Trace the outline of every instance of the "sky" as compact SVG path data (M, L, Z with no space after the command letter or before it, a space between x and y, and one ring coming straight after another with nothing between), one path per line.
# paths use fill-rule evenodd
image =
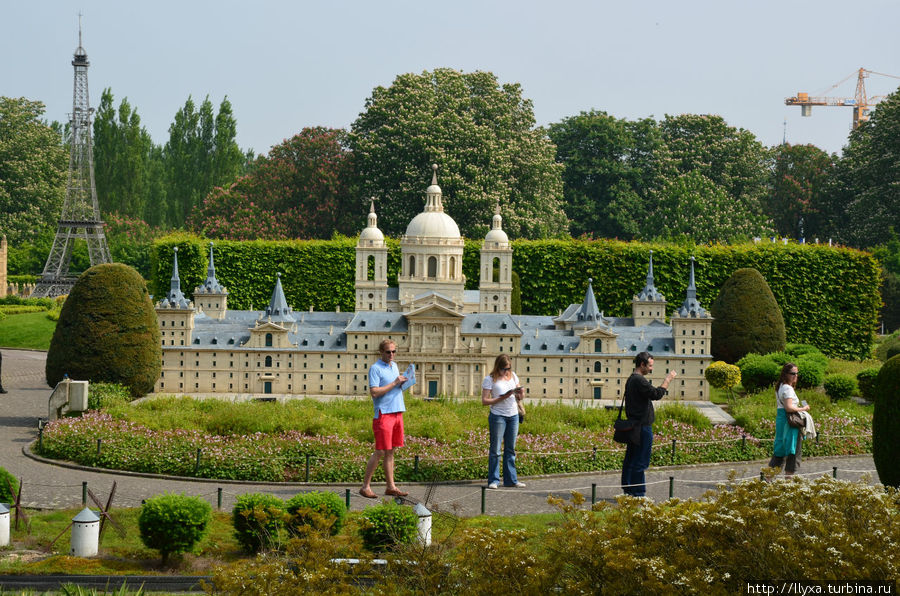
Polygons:
M375 1L159 0L138 3L120 0L6 0L0 4L0 95L43 101L47 120L67 121L72 105L73 81L72 55L78 44L79 11L84 45L89 59L90 104L97 108L103 88L111 88L117 105L126 96L157 145L166 143L169 125L190 94L198 103L208 95L216 109L226 95L233 105L239 146L261 154L308 126L350 128L376 86L388 86L398 74L448 67L464 71L491 70L502 83L520 82L524 97L532 100L538 125L546 125L594 108L627 120L690 113L721 115L730 125L749 130L768 147L786 140L793 144L811 143L829 152L840 153L850 131L852 110L846 107L814 107L811 117L801 117L799 107L784 106L784 99L802 90L816 96L850 74L850 79L827 95L853 97L859 67L900 77L900 1L874 0L861 5L831 0L680 1L532 0ZM865 81L869 95L885 95L897 89L900 79L872 75Z

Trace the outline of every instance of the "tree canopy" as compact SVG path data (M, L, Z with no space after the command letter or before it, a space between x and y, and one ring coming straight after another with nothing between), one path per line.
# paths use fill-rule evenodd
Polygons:
M837 158L812 145L798 145L782 144L772 149L772 170L771 187L768 202L768 211L771 215L776 232L783 236L799 238L824 237L828 232L831 212L825 200L828 181L833 174Z
M44 103L23 98L0 97L0 213L2 217L0 233L6 234L11 245L34 241L43 231L54 229L60 214L65 192L67 165L67 156L58 133L40 119L44 112Z
M192 229L212 238L247 239L330 238L335 233L352 234L356 232L365 213L362 200L354 199L350 190L353 180L351 155L345 146L346 131L317 127L308 128L272 148L267 156L259 156L250 172L226 188L216 188L193 210L189 223Z
M480 71L465 73L443 67L430 72L399 75L389 87L376 87L353 125L349 139L363 193L385 199L379 206L379 225L388 234L401 235L410 219L421 212L433 162L439 165L439 183L445 195L445 210L455 219L463 235L476 238L487 232L495 204L500 202L505 227L513 237L533 238L566 234L568 222L562 206L561 165L554 161L555 148L542 129L536 128L531 100L524 99L519 84L500 83L492 73Z

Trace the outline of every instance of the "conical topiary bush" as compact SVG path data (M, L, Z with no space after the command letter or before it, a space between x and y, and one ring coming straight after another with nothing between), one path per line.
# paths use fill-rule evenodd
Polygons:
M894 356L881 367L874 384L874 410L872 426L873 438L873 459L881 482L885 485L900 488L900 430L900 356Z
M722 286L716 299L709 308L713 317L712 328L711 348L714 359L733 363L749 353L765 354L784 350L786 345L785 326L781 310L765 279L755 268L737 269Z
M67 374L73 380L119 383L128 387L134 396L144 395L152 390L161 371L161 353L160 334L156 314L143 278L132 268L122 264L102 264L90 268L79 277L64 304L48 351L46 363L46 380L52 388Z

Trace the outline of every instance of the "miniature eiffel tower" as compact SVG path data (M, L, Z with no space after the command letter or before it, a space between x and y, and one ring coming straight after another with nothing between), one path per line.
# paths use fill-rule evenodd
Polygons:
M34 297L52 297L69 293L77 278L70 270L72 252L76 239L86 240L91 266L112 262L99 210L94 177L92 142L92 110L89 106L88 79L87 72L89 63L81 42L81 28L79 23L79 44L73 58L74 80L73 108L70 124L70 159L65 200L52 247L41 276L32 295Z

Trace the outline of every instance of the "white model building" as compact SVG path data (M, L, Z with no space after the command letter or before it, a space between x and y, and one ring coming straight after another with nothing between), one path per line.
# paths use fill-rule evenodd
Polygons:
M155 389L160 393L241 396L368 396L367 372L384 337L396 342L401 370L410 362L416 364L417 384L410 389L415 396L479 396L482 381L499 353L507 353L530 398L620 399L636 353L646 350L656 359L655 374L660 382L669 368L680 373L669 389L668 399L706 400L710 397L703 374L710 361L711 316L697 302L692 258L686 299L666 324L666 301L654 286L651 250L646 286L632 300L632 317L606 317L598 308L590 278L586 280L585 299L556 316L511 315L513 252L498 208L481 249L479 290L466 290L462 268L464 241L454 220L443 211L442 194L435 173L426 193L425 209L409 223L401 242L401 266L397 287L387 287L387 250L373 204L356 248L356 312L294 312L286 301L279 275L269 305L262 311L227 310L227 291L216 279L211 243L207 280L195 290L193 303L181 293L176 251L170 292L156 306L162 337L162 372Z

